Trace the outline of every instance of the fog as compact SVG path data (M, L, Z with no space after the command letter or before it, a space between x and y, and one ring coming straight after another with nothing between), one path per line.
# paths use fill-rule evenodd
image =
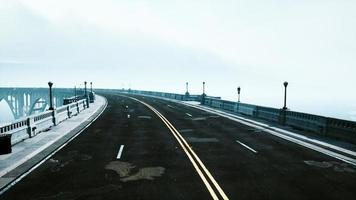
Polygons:
M185 93L185 82L189 82L190 93L202 93L202 81L205 81L207 94L230 100L237 100L236 87L241 86L241 102L281 108L283 104L283 81L289 81L287 106L293 110L319 114L351 120L356 120L356 93L354 93L356 68L356 1L349 0L333 1L322 0L288 1L277 0L257 1L117 1L81 1L0 0L0 87L45 87L49 80L53 81L57 87L74 87L85 80L94 82L94 87L105 88L126 88Z

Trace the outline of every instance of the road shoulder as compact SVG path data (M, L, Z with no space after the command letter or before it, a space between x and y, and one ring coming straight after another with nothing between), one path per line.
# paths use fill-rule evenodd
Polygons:
M0 156L0 195L33 170L40 165L77 136L93 123L103 112L107 106L107 100L101 96L97 96L97 99L95 103L90 105L89 109L83 111L78 115L61 123L57 126L52 127L49 131L43 132L37 136L24 141L18 144L13 147L13 153Z

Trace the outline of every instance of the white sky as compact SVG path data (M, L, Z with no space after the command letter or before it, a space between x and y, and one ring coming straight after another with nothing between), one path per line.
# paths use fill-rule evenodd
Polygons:
M283 100L283 88L282 83L286 80L290 82L288 93L288 105L293 110L304 111L333 116L356 120L356 11L356 0L252 0L180 1L157 0L145 1L129 0L125 1L109 0L57 0L0 0L0 86L46 86L47 80L52 80L59 87L72 87L85 80L92 81L96 87L113 88L131 87L137 89L177 92L184 93L186 80L190 82L191 93L201 93L201 82L206 80L208 94L222 97L226 99L236 99L236 86L242 86L242 101L281 108Z

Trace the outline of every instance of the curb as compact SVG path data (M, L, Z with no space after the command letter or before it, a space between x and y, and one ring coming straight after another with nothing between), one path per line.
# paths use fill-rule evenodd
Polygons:
M0 196L4 193L17 183L20 181L46 161L50 158L56 153L77 137L101 116L106 109L108 104L106 97L101 96L105 99L105 104L100 107L96 112L81 124L72 130L61 138L45 149L33 157L23 163L14 169L10 171L0 178L5 180L0 183Z

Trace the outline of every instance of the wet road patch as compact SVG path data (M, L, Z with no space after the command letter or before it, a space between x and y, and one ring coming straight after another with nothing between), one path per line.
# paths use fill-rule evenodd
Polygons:
M192 121L200 121L207 120L207 117L198 117L194 118L191 118Z
M77 151L69 151L65 157L61 158L52 158L47 161L50 165L51 166L50 168L51 172L57 172L69 164L74 161L87 161L92 159L92 156L85 154L81 154Z
M125 182L141 180L153 180L158 177L160 177L164 174L165 170L165 168L159 166L157 167L150 167L140 168L137 173L132 173L133 169L137 167L132 164L128 162L115 161L111 161L107 166L106 164L105 169L115 171L120 177L120 181Z
M130 163L126 162L116 161L111 161L107 166L106 164L105 169L109 170L113 170L114 171L121 177L125 177L129 175L132 169L136 167Z
M355 167L348 165L350 164L344 163L333 161L327 162L329 161L323 161L319 162L319 161L308 160L303 162L305 163L305 164L316 167L323 168L333 168L334 171L339 172L346 172L355 173L356 171Z
M141 119L152 119L152 117L150 116L139 116L136 118Z
M157 177L159 177L163 175L165 171L165 168L161 167L148 167L146 168L142 168L135 174L125 178L121 178L120 180L124 182L140 180L144 179L149 180L153 180Z
M202 138L192 137L188 137L185 139L189 142L196 143L207 143L214 142L218 142L220 141L216 138Z
M181 133L192 132L193 132L193 129L182 129L178 131Z

